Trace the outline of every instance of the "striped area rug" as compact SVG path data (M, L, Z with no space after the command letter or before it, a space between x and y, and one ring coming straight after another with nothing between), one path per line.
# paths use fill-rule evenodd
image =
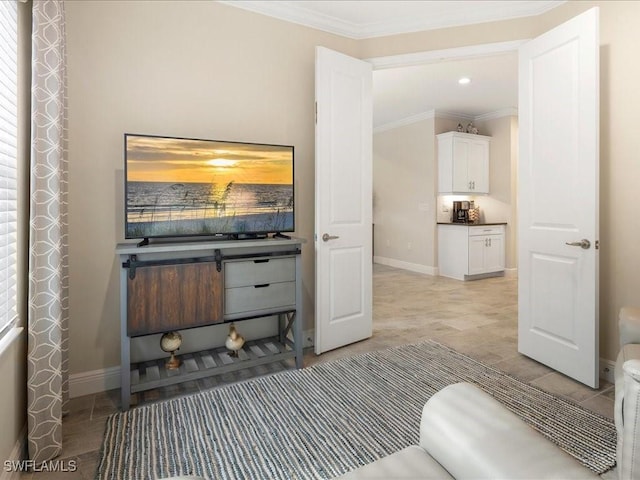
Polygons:
M96 479L147 479L189 474L214 479L322 479L334 477L418 442L420 416L423 405L433 393L452 383L467 381L478 385L594 472L603 473L615 465L616 432L612 421L572 403L542 391L437 343L429 341L364 354L302 369L282 372L188 396L137 408L112 415L107 423Z

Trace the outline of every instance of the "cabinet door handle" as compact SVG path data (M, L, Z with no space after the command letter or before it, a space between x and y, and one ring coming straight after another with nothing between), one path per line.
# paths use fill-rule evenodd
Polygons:
M489 247L491 247L491 238L489 238Z
M259 285L254 285L254 288L265 288L270 286L270 284L257 284Z
M256 263L265 263L269 262L269 259L257 259L252 262Z

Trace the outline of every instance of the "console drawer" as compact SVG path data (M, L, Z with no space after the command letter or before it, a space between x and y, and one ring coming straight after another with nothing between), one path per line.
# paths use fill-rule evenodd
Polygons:
M295 308L295 281L288 282L257 284L252 286L231 288L225 289L225 295L224 310L225 318L231 318L228 316L243 316L239 314L245 314L249 315L253 312L258 312L266 310L274 310L291 308Z
M500 225L492 226L483 226L470 226L468 232L468 236L492 235L503 234L504 232L504 226Z
M250 260L234 261L225 262L225 287L230 288L269 284L273 284L283 282L295 282L295 257L287 257L285 258L262 258Z

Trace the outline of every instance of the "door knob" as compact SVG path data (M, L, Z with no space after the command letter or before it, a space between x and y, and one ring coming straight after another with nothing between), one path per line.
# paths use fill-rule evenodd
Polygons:
M583 249L589 249L591 245L590 241L586 239L582 239L582 240L574 242L566 242L566 245L573 246L578 246L582 248Z
M325 242L330 241L328 240L338 239L339 237L340 236L335 236L324 233L322 236L322 240Z

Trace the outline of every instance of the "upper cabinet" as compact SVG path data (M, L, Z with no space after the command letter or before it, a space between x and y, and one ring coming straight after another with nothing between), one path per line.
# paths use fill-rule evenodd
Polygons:
M489 152L491 137L457 132L448 132L437 135L438 143L438 177L439 193L446 194L489 194Z

